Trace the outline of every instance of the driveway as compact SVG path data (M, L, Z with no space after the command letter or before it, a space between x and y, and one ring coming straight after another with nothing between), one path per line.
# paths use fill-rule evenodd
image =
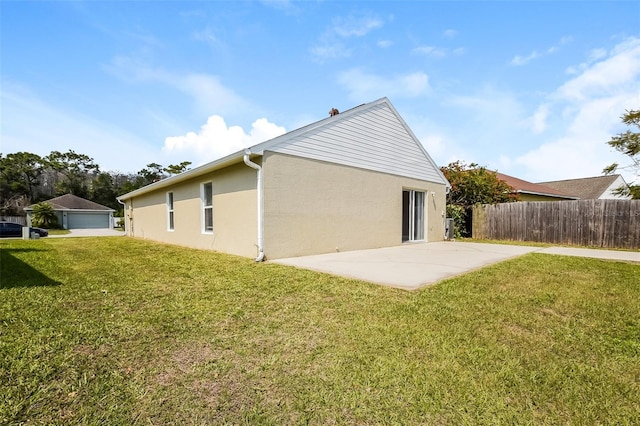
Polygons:
M565 248L547 248L523 246L444 241L440 242L413 244L385 248L344 252L273 260L272 262L323 272L409 290L413 290L461 274L512 258L533 252L591 257L640 262L640 252L625 252L605 250L596 250Z
M45 238L57 238L80 237L85 237L108 236L121 236L125 235L123 231L112 229L71 229L70 232L71 233L59 235L50 235Z

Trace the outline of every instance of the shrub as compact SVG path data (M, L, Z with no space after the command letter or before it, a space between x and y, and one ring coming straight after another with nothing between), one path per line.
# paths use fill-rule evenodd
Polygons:
M454 219L454 238L460 238L464 236L463 231L465 228L466 219L467 215L466 208L460 205L448 204L446 207L447 217Z

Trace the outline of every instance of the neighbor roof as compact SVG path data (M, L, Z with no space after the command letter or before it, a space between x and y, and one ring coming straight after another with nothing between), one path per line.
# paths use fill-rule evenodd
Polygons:
M510 186L518 193L537 195L560 198L561 199L577 199L578 197L571 195L557 189L552 188L545 185L530 182L501 173L496 172L497 177L505 182Z
M90 210L111 211L115 211L115 210L105 206L72 194L66 194L46 201L49 204L56 210ZM27 210L32 210L34 205L30 205L24 209Z
M547 186L566 193L573 194L582 199L597 199L619 178L622 176L617 174L616 175L612 175L592 177L554 181L542 182L539 184Z
M416 149L412 151L414 157L421 156L426 162L428 171L421 170L418 175L405 174L407 176L427 180L443 184L449 187L448 182L436 164L410 129L388 99L384 97L375 101L358 106L286 133L277 137L258 144L174 176L159 181L118 197L119 202L145 193L168 187L181 182L242 162L246 151L252 156L262 156L265 151L273 151L285 153L292 153L291 149L302 137L314 134L327 128L327 125L340 124L345 126L361 113L370 113L374 116L381 107L386 107L406 131L402 136L406 142L407 137L416 142ZM363 168L368 152L359 157L351 155L344 155L342 164L350 165ZM380 133L385 133L386 142L391 143L400 136L396 134L389 136L389 128ZM406 169L416 170L417 163L413 161L406 164ZM373 170L384 172L391 172L378 164ZM303 155L308 158L315 158L307 148ZM327 146L323 147L326 153Z

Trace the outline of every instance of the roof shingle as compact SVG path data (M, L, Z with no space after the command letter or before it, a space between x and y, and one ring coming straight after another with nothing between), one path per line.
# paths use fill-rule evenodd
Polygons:
M555 181L541 182L541 184L569 194L573 194L582 199L598 199L616 180L621 175L610 175L606 176L601 176L584 178Z
M574 199L578 197L569 194L565 192L542 184L538 184L527 181L497 172L496 173L497 178L505 182L517 192L555 197L562 199Z
M48 203L56 210L96 210L109 211L113 209L86 199L77 196L72 194L66 194L46 201ZM32 205L26 208L29 209L34 207Z

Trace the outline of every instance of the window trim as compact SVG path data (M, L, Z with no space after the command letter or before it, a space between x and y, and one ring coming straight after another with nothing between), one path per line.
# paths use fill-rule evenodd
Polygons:
M174 201L175 203L174 194L173 190L166 193L167 218L167 231L173 232L175 229L175 208Z
M212 181L201 182L200 188L201 214L201 234L213 234L214 230L213 217L213 185ZM209 185L211 189L211 204L206 206L206 198L205 187ZM207 214L207 210L211 210L211 229L207 229L206 218Z

